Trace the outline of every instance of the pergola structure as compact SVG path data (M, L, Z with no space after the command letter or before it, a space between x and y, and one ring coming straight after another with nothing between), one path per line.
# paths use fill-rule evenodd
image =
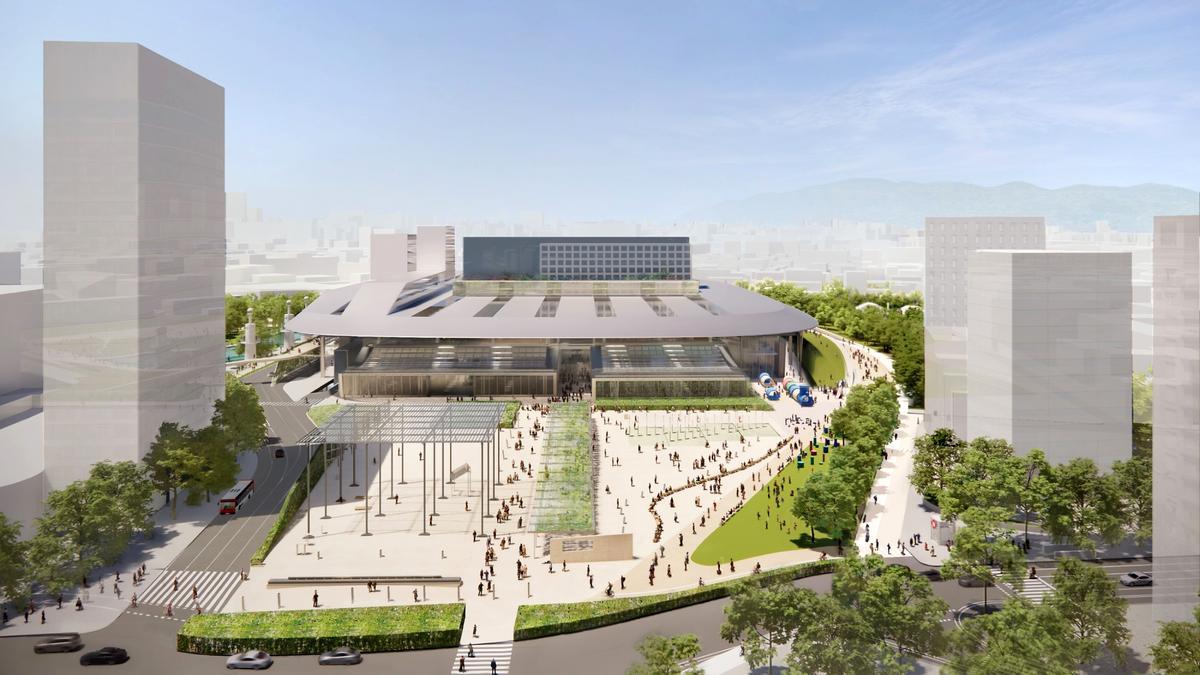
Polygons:
M307 447L310 466L315 446L324 448L326 466L333 451L339 455L346 446L351 448L353 469L351 486L357 486L357 455L359 446L363 446L364 460L371 445L376 447L380 469L385 446L390 453L393 444L400 444L401 468L400 483L405 483L403 454L406 443L420 443L422 450L422 535L428 535L432 517L438 515L436 499L446 499L445 485L466 472L466 465L457 469L453 465L454 444L478 444L480 452L480 530L484 530L484 519L490 517L488 502L497 500L494 487L500 485L498 426L506 406L504 402L436 402L389 402L344 404L330 419L298 440L296 445ZM383 481L380 477L377 518L383 516ZM369 507L364 512L364 536L369 536ZM328 518L328 477L325 478L325 518ZM433 482L432 495L426 496L427 475ZM308 515L306 538L311 538L311 509ZM393 498L395 481L393 460L390 465ZM437 453L430 471L430 450ZM311 480L306 479L309 494L306 499L311 500ZM441 495L437 494L440 461ZM339 463L339 502L344 501L340 494L341 480Z

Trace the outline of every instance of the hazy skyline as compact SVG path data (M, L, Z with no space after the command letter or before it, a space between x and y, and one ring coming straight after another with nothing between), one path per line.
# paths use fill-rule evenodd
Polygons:
M845 7L829 3L677 4L417 4L17 3L6 2L0 36L0 157L0 232L36 236L41 224L41 63L43 39L139 42L226 88L226 190L246 193L271 216L314 217L345 210L400 213L428 221L514 217L539 211L554 219L619 219L659 222L720 201L851 177L995 184L1021 180L1043 185L1167 183L1195 189L1200 183L1200 145L1193 128L1200 111L1195 64L1200 63L1200 4L1083 2L1047 9L1036 3L957 3L940 8L914 3Z

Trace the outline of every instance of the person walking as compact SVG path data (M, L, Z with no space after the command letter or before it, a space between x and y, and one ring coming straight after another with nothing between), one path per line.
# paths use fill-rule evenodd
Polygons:
M462 673L466 673L465 666L465 657L459 656L458 672Z
M41 625L46 623L46 618L44 608L40 613L40 621Z
M312 598L313 603L313 607L316 608L318 607L319 596L317 591L315 589Z
M491 675L497 675L497 661L493 658L490 663Z

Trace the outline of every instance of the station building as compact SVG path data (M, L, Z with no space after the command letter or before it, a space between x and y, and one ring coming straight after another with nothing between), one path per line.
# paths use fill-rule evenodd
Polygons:
M810 315L736 285L692 279L691 245L687 237L464 237L461 276L455 274L452 254L426 256L437 268L398 261L395 268L407 267L407 277L369 281L326 292L287 324L289 329L332 343L332 368L342 396L353 398L413 396L553 396L588 391L599 397L686 397L739 396L751 393L751 378L764 371L776 376L800 375L801 334L818 326Z

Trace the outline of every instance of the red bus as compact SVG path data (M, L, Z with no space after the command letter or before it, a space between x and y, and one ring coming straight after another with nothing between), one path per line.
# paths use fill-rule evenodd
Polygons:
M219 514L234 514L239 511L245 501L253 494L255 485L253 480L240 480L228 491L223 495L219 501Z

